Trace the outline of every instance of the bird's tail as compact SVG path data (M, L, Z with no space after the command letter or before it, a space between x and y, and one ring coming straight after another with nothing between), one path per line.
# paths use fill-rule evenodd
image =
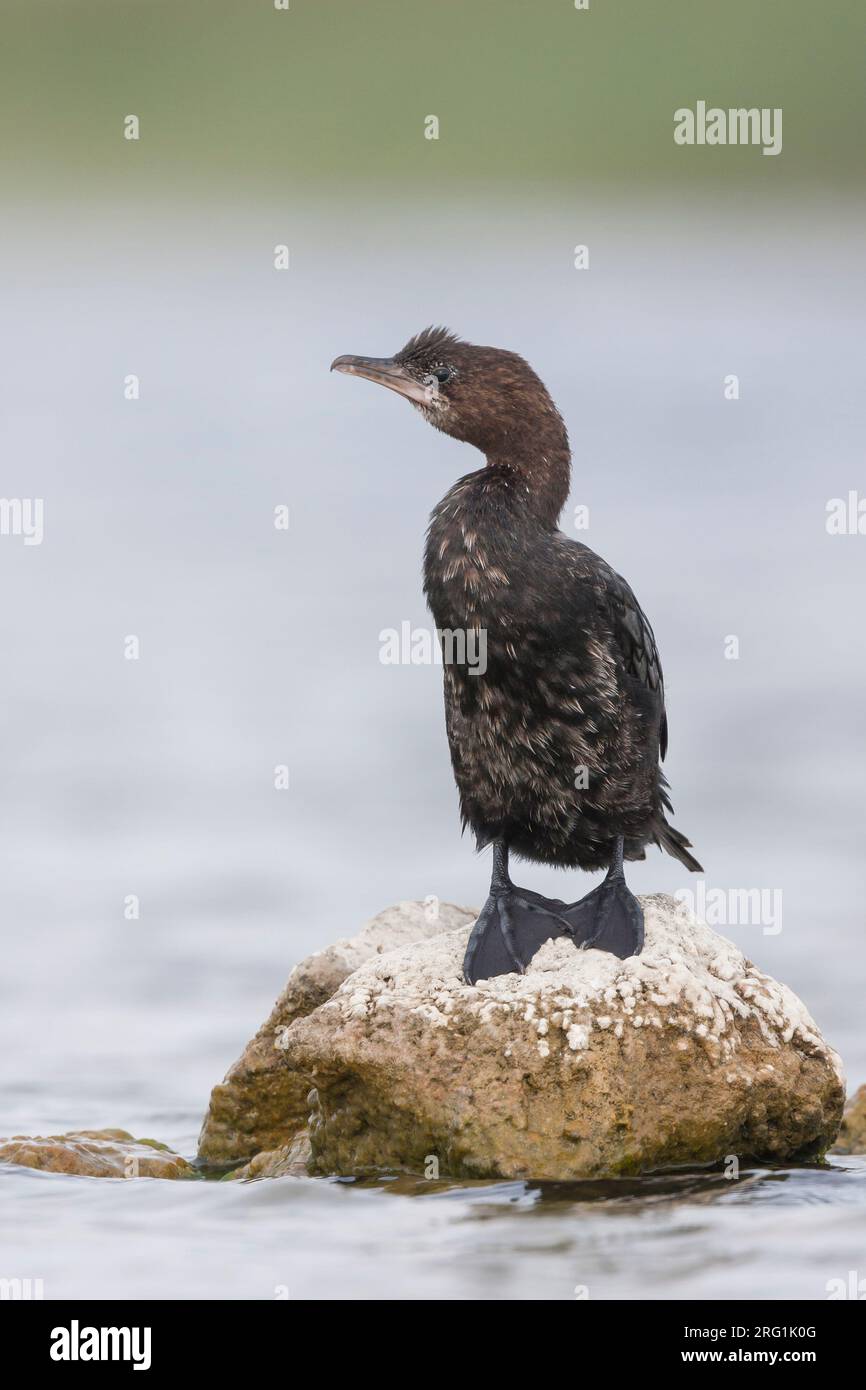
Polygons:
M691 842L662 816L656 823L654 838L655 842L663 850L676 859L692 872L703 872L702 866L690 852Z

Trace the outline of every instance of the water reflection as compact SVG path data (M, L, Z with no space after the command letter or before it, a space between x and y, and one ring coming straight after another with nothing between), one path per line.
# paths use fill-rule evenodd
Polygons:
M547 1212L584 1207L601 1207L610 1212L621 1208L638 1209L681 1203L770 1201L775 1203L834 1202L845 1200L866 1204L866 1158L832 1158L798 1166L741 1168L737 1177L726 1176L725 1166L685 1167L641 1176L560 1182L540 1181L501 1181L454 1179L426 1179L401 1172L330 1180L360 1190L378 1191L397 1197L421 1197L431 1200L452 1200L476 1206Z

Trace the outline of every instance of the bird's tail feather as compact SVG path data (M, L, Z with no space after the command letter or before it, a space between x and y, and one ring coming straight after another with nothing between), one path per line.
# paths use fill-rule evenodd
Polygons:
M654 839L660 848L676 859L692 872L703 872L702 866L693 855L688 852L692 844L684 835L662 818L656 825Z

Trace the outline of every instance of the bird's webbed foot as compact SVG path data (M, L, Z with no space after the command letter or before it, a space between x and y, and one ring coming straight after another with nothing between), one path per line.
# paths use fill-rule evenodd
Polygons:
M554 905L538 895L509 884L491 885L491 892L471 932L463 963L464 978L468 984L512 972L523 973L542 943L551 938L570 936L570 930L553 909Z
M605 880L578 902L560 909L560 915L568 926L576 945L581 949L596 949L606 951L622 959L641 954L644 943L644 916L642 907L625 882L622 866L622 854L620 846Z

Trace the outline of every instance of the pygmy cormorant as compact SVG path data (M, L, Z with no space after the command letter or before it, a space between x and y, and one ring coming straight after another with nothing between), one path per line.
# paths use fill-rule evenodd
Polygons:
M661 664L651 627L629 586L599 555L556 529L570 486L570 452L565 425L545 386L523 358L513 352L466 343L444 329L428 328L391 358L338 356L331 369L363 377L406 396L434 427L481 450L487 465L457 481L432 513L425 554L424 589L438 630L486 636L486 667L452 663L444 666L446 727L464 826L470 824L479 847L493 846L491 892L472 932L463 963L468 982L525 968L538 948L549 937L570 935L578 946L606 950L622 958L641 953L644 932L642 908L625 883L622 859L644 859L644 846L654 842L692 871L701 871L685 837L668 823L667 782L658 764L668 745ZM508 872L509 849L526 859L567 868L608 869L604 880L576 904L547 898L513 885Z

